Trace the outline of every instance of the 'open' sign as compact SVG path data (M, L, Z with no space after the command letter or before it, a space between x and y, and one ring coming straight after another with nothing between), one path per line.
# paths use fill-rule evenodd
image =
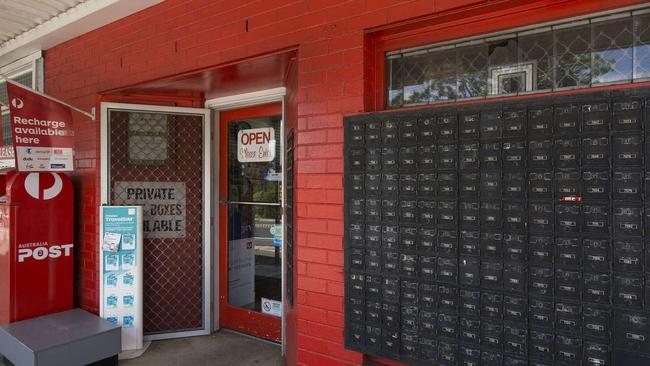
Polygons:
M274 129L269 127L270 128L260 128L241 130L238 133L237 139L238 159L239 162L268 162L273 161L275 157L276 143Z

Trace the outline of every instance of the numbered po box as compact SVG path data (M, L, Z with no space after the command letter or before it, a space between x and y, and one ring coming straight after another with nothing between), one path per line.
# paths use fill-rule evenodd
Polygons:
M501 138L502 132L502 118L500 110L488 110L480 112L480 139L492 139Z
M533 295L548 296L553 296L554 284L554 274L552 268L538 267L530 267L529 276L529 285L528 290L529 294Z
M528 328L523 324L513 324L504 324L504 352L522 356L526 356L528 351Z
M642 274L615 274L613 278L612 303L617 306L639 309L643 308L643 301L644 279Z
M581 269L581 260L582 256L580 239L575 237L556 237L555 242L555 263L557 267L572 269Z
M553 110L555 123L554 130L559 135L565 135L574 136L579 133L580 107L578 104L573 103L569 104L556 105Z
M540 169L545 170L552 169L553 165L553 141L550 139L543 140L533 140L529 141L528 146L528 166L532 169Z
M531 200L552 200L553 196L553 173L548 171L538 171L534 172L528 172L528 195Z
M523 172L503 172L503 191L502 195L504 199L513 200L522 200L525 198L527 187L526 174Z
M525 136L526 128L526 110L522 108L523 109L505 109L502 114L503 124L503 137L521 137ZM551 112L552 115L552 109Z
M481 345L488 349L499 351L503 350L503 325L499 322L495 321L493 322L485 321L481 321L481 328L480 332L481 340Z
M417 131L416 129L417 137L417 141L419 145L426 145L431 144L435 141L436 135L436 131L435 127L436 123L435 118L430 116L424 116L417 119Z
M438 141L455 141L458 136L458 122L456 114L445 114L447 115L438 116L436 119L436 132Z
M413 145L417 143L418 131L418 123L417 119L403 119L398 122L398 139L400 145Z
M429 145L422 145L418 146L417 159L417 165L419 170L432 170L436 168L437 156L436 157L437 146L433 144Z
M581 159L582 165L588 167L609 167L611 159L609 137L605 136L595 136L591 137L585 137L582 139L581 150L582 148Z
M528 301L526 297L521 296L509 295L504 295L504 313L507 318L513 321L520 322L526 322L528 318Z
M502 162L502 146L501 142L495 141L485 141L480 144L480 154L479 156L481 169L500 169Z
M643 231L642 221L643 217L643 206L639 205L631 204L615 203L613 209L614 232L616 235L631 236L643 236Z
M585 200L609 200L610 196L610 173L606 170L586 170L582 172L583 195Z
M650 317L646 312L632 311L616 311L614 315L615 334L614 339L615 348L644 353L650 352Z
M534 234L530 234L528 242L528 257L530 262L538 265L551 267L553 265L554 255L554 240L552 236Z
M553 233L553 231L555 214L554 213L553 204L549 203L530 203L528 212L529 228L531 232Z
M480 299L481 293L480 291L465 289L460 289L460 304L459 310L461 314L473 316L480 316ZM475 340L478 342L478 339Z
M611 313L609 308L602 308L585 304L583 307L583 335L603 339L610 339L612 330L611 323Z
M610 290L611 286L611 278L609 273L598 273L586 272L584 274L583 301L607 305L609 304L611 292Z
M528 113L528 127L529 135L534 136L551 136L553 133L553 108L549 106L537 106L529 108Z
M547 328L554 329L554 305L553 301L538 299L531 298L529 301L529 325L534 326Z
M477 140L479 137L479 114L471 112L469 113L461 113L459 116L459 138L462 140Z
M555 227L558 232L567 233L573 233L575 234L580 233L580 225L582 221L580 205L578 204L556 204L555 207Z
M555 313L556 329L560 331L572 334L580 334L582 322L582 312L580 304L564 302L557 302L555 305Z
M503 316L503 294L495 292L488 292L486 291L481 293L481 317L485 318L494 319L501 319Z
M555 172L555 196L560 198L567 197L582 197L582 178L580 172L576 170L573 171L561 171Z
M553 361L555 353L555 338L553 333L548 331L535 329L531 329L529 343L530 341L529 353L530 357L546 361Z
M643 110L643 101L640 99L630 99L626 100L622 100L614 101L613 106L613 112L612 129L616 131L639 131L643 129L643 120L642 116Z
M602 101L600 102L595 102L582 104L581 108L582 110L582 116L581 131L584 133L608 133L611 119L611 115L610 103L607 101Z
M556 354L555 360L560 364L575 365L580 365L582 358L582 341L579 337L563 335L560 334L556 336L556 342L555 346Z
M475 172L461 172L459 178L459 187L460 197L463 199L478 199L479 195L480 187L480 177L479 173Z
M603 272L609 272L612 255L611 252L610 240L608 239L585 238L583 241L583 258L584 268L586 271Z
M459 167L461 170L474 169L479 169L479 142L467 142L460 144L459 149Z
M563 269L555 269L555 295L559 298L580 301L582 279L582 275L580 271Z
M628 238L617 238L613 240L614 256L613 267L614 271L631 272L643 272L644 256L644 243L642 239Z
M554 159L555 167L564 169L571 168L578 168L580 163L580 142L579 138L562 138L560 139L555 139L554 144Z
M613 172L613 196L614 200L631 201L637 202L642 200L644 174L640 171L624 171L618 170Z
M601 343L590 341L584 341L583 362L584 366L611 366L611 349L609 345L605 343Z
M613 161L614 167L639 167L643 166L643 136L639 133L635 134L622 134L613 136Z
M528 239L526 234L516 233L511 233L507 232L503 234L503 255L505 260L517 262L527 262L527 253Z
M605 234L610 234L610 209L609 205L601 204L582 204L582 229L584 233Z
M515 140L513 141L504 141L502 144L502 164L504 169L509 169L516 170L524 168L526 165L527 157L527 153L526 144L525 140Z

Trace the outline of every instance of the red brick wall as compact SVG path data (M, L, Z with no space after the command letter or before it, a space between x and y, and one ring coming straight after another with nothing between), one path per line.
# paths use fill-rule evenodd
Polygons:
M343 348L343 172L342 148L342 115L373 109L373 90L378 83L373 63L373 39L364 30L402 21L399 30L414 35L414 25L407 19L425 17L421 25L436 26L436 15L457 14L456 18L463 16L463 10L482 17L486 25L474 28L476 34L497 23L488 12L497 7L508 8L533 4L537 18L519 15L520 22L545 17L575 15L617 5L641 2L637 0L170 0L45 51L45 91L87 110L97 105L103 92L292 47L298 47L297 77L291 80L296 133L296 310L292 313L289 340L297 338L297 348L289 344L289 363L302 365L355 365L363 362L361 355ZM99 123L81 119L77 124L77 170L74 177L77 201L77 304L91 311L98 312L97 206L99 202ZM383 30L377 33L395 42L394 30ZM556 14L551 7L564 9Z

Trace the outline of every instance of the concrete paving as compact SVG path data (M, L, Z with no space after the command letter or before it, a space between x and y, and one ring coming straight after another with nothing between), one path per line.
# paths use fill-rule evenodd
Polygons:
M146 352L137 359L119 361L119 366L181 366L185 365L200 366L282 366L280 345L258 340L228 331L220 331L209 336L193 337L153 342Z
M138 358L130 360L123 360L119 362L119 366L252 366L282 366L281 349L279 345L259 340L228 331L221 331L208 336L193 337L153 342L146 352ZM5 365L0 358L0 366Z

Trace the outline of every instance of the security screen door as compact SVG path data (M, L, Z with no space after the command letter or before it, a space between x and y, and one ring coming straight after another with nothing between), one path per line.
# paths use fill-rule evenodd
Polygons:
M209 214L210 196L207 184L209 151L209 110L189 108L174 108L121 104L103 104L106 118L106 168L108 175L106 202L112 205L144 205L144 267L143 271L144 333L150 339L209 333L209 242Z

